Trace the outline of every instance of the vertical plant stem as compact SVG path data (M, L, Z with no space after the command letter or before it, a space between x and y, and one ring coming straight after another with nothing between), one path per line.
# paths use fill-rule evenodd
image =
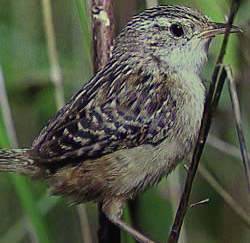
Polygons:
M64 93L63 86L62 71L59 62L58 54L56 46L56 40L55 33L53 25L52 15L51 4L50 0L42 0L42 5L43 15L44 25L47 43L50 68L50 76L51 80L53 83L55 88L55 92L56 104L58 108L62 107L64 104Z
M15 186L16 191L20 199L22 206L24 210L27 214L33 228L34 233L35 237L31 236L32 240L34 237L38 242L43 243L50 243L48 229L47 231L46 225L33 197L28 182L23 177L19 176L10 176ZM14 125L8 100L4 83L4 77L0 66L0 100L1 108L4 119L5 126L7 131L9 143L4 144L7 146L18 147L18 144Z
M83 242L84 243L91 243L93 242L92 238L91 233L89 222L86 208L84 204L82 204L77 206L77 211L80 223L81 229L81 235Z
M83 243L91 243L93 242L92 238L91 233L89 222L86 208L84 204L82 204L77 206L77 210L80 222L82 238L83 239Z
M95 74L99 70L106 65L109 59L114 36L114 24L113 7L112 0L92 0L92 4L91 8L92 12L92 17L93 51L93 65ZM102 206L101 203L98 207L99 213L99 224L98 239L100 243L120 243L120 232L119 228L112 224L102 212Z
M235 16L239 8L240 2L239 0L233 0L232 2L224 38L222 45L212 77L212 83L210 87L208 96L205 104L204 111L199 134L197 142L190 167L188 173L186 180L185 187L181 199L171 231L168 239L168 243L174 243L178 242L179 237L180 233L186 213L189 207L189 200L192 188L192 185L198 168L199 162L201 157L211 124L213 115L217 107L219 100L224 84L226 78L226 74L224 69L217 64L221 64L223 61L227 46L229 35L230 29L232 25Z
M93 50L93 64L95 73L99 71L103 67L106 65L110 57L111 52L111 48L113 44L114 32L114 22L113 7L112 0L92 0L92 20L93 42L94 47Z
M59 110L65 103L64 98L63 79L62 70L59 63L58 50L57 52L56 41L55 30L54 30L52 14L51 4L51 0L42 0L42 5L44 25L47 43L48 54L50 67L50 77L55 89L56 105ZM86 209L84 205L77 206L77 210L79 217L81 227L81 231L82 237L84 243L90 243L92 242L87 214Z

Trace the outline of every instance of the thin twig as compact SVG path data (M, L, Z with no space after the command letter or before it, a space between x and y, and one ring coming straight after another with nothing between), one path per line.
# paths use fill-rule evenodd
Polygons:
M158 0L146 0L146 7L148 8L152 8L158 6Z
M55 92L56 102L57 109L59 109L65 104L64 98L63 79L62 70L59 63L58 50L57 52L56 41L55 32L53 24L52 12L51 5L51 0L42 0L43 18L46 37L48 50L48 54L50 67L50 76L55 88ZM78 205L77 210L81 226L81 232L82 238L84 243L91 243L92 241L89 224L87 217L86 209L84 205Z
M248 154L247 147L243 131L242 121L241 117L240 106L238 97L235 84L234 81L231 68L228 66L226 67L228 83L229 91L232 103L232 106L234 114L236 126L236 128L239 140L241 153L246 176L247 180L248 189L250 192L250 163Z
M92 20L93 42L93 64L95 73L99 71L99 70L106 65L110 57L112 47L113 43L114 33L114 24L113 7L112 0L92 0ZM98 239L100 243L120 243L120 232L119 228L110 222L102 211L102 206L101 203L98 207L99 213L99 224Z
M250 230L250 216L248 212L240 206L236 200L221 186L206 168L201 164L200 163L198 171L199 173L208 183L223 199L228 205L239 217L245 224Z
M192 188L193 181L195 177L199 163L203 150L208 134L211 125L212 117L217 107L218 103L222 90L225 81L226 75L225 71L219 64L223 61L227 46L230 29L232 25L235 16L238 10L241 1L232 1L231 7L224 38L222 45L221 50L219 54L214 72L212 76L212 84L211 84L207 100L205 104L204 112L200 130L197 143L195 149L191 164L188 173L186 180L184 191L182 195L181 199L171 231L169 236L168 243L174 243L178 242L179 237L184 218L189 207L189 200Z
M207 199L205 199L195 203L192 203L190 206L190 208L193 208L199 206L204 206L202 205L207 204L211 201L210 200L208 197Z

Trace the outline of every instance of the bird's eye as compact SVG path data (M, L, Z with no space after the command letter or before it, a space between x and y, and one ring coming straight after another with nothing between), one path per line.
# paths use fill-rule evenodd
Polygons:
M172 24L170 27L170 32L176 37L180 37L184 35L184 31L182 25L178 23L174 23L176 24Z

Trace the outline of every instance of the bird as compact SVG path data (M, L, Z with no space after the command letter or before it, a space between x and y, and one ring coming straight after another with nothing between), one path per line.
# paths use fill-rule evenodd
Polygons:
M188 160L194 149L198 135L203 113L206 96L206 88L201 77L201 71L208 58L208 52L211 41L215 36L225 33L227 24L214 22L197 10L189 7L176 5L166 5L148 9L133 17L127 24L115 40L111 56L107 64L74 95L65 106L61 108L42 130L29 149L0 149L0 172L13 172L25 175L46 182L53 194L65 196L74 203L83 203L89 201L101 203L103 212L110 221L133 236L140 242L154 242L128 225L121 218L124 205L128 199L131 199L151 186L155 185L164 177L170 174L182 160ZM230 33L240 32L240 27L232 26Z

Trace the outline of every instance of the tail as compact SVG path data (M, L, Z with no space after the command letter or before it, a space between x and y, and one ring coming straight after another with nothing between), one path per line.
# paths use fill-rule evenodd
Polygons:
M29 155L29 149L2 149L4 150L0 150L0 172L13 172L25 175L34 176L40 171L38 167L35 165L34 161Z

